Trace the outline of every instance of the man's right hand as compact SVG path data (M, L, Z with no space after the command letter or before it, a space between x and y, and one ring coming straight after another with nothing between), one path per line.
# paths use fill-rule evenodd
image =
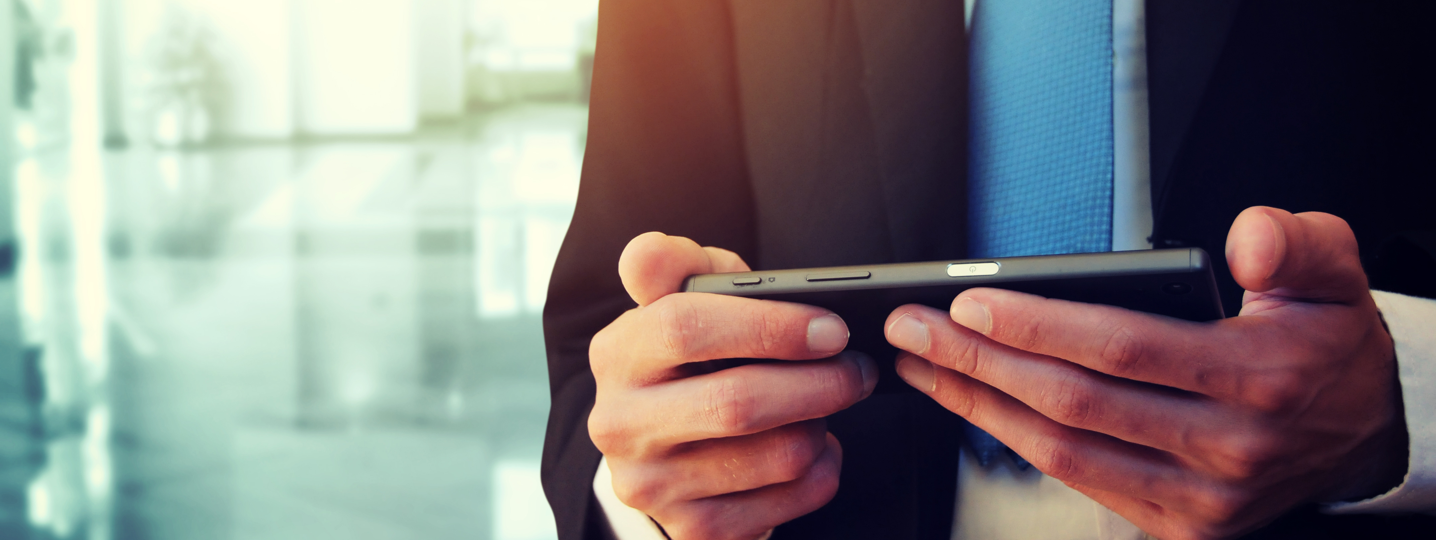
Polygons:
M628 311L595 335L590 348L591 367L598 387L588 426L592 440L607 458L616 494L622 502L653 517L673 539L717 538L754 539L773 527L818 509L835 495L839 479L842 447L826 430L824 417L848 407L871 394L878 378L875 362L858 352L842 352L850 336L842 319L825 309L804 305L700 293L676 293L687 275L750 270L734 252L701 246L688 239L651 232L633 238L620 257L619 270L625 289L640 307ZM782 360L716 370L710 360L754 358Z

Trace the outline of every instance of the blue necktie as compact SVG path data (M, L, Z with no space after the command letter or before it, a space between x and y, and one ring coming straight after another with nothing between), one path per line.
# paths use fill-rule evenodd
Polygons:
M968 186L970 257L996 257L1110 251L1111 246L1113 137L1112 44L1112 0L978 0L972 12L970 62L970 140ZM992 437L970 425L967 440L983 466L1007 449Z

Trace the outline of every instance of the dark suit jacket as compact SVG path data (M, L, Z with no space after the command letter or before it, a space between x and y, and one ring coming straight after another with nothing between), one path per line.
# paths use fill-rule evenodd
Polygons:
M588 141L577 208L553 275L544 318L553 398L541 475L563 539L600 538L604 518L590 491L599 455L585 429L595 390L586 355L590 336L632 305L616 274L616 260L629 238L652 229L735 250L756 269L963 258L965 254L966 38L961 0L608 0L601 5ZM1434 5L1321 1L1151 0L1146 4L1155 246L1198 246L1220 255L1230 223L1243 208L1260 204L1296 211L1322 210L1348 219L1359 238L1373 287L1434 297ZM846 450L840 491L829 505L777 530L777 537L948 539L957 466L958 419L917 393L878 394L828 420ZM1324 538L1395 534L1419 525L1433 539L1434 520L1321 516L1304 507L1258 534L1274 537ZM1236 313L1241 294L1220 257L1214 257L1228 311ZM878 359L894 358L882 343L860 343ZM892 370L882 369L881 389L902 386Z

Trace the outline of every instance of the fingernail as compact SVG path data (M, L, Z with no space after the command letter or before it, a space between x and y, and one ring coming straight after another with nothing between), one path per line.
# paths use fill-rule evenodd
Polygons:
M927 326L917 318L907 313L892 323L886 332L888 340L894 345L902 349L918 354L923 354L928 351L929 343L929 336Z
M844 349L847 343L850 334L844 322L838 315L829 314L810 320L807 331L807 346L812 352L821 353L834 353Z
M987 308L982 304L970 298L963 298L951 308L951 317L956 323L987 336L991 330L991 318Z
M933 392L935 388L935 382L934 365L929 362L917 357L907 355L897 360L897 371L900 377L913 387L926 392Z
M861 373L864 386L864 391L862 395L867 396L873 391L878 381L878 372L874 361L866 355L857 351L853 355L852 359L857 365Z

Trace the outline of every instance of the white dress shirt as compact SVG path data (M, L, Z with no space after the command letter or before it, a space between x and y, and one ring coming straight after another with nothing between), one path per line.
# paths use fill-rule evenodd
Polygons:
M1005 459L1002 465L985 468L961 451L952 540L1026 540L1036 538L1063 540L1136 540L1148 537L1137 527L1082 494L1033 469L1020 471ZM1371 291L1395 343L1410 445L1410 466L1403 483L1387 493L1365 501L1328 506L1327 511L1336 513L1433 511L1435 503L1435 301L1384 292ZM1144 0L1113 0L1114 70L1114 192L1112 248L1117 251L1148 249L1152 222L1149 169L1148 97L1145 66ZM664 535L648 516L623 504L614 494L607 462L602 458L592 487L617 538L621 540L664 540ZM967 24L974 0L966 0Z

